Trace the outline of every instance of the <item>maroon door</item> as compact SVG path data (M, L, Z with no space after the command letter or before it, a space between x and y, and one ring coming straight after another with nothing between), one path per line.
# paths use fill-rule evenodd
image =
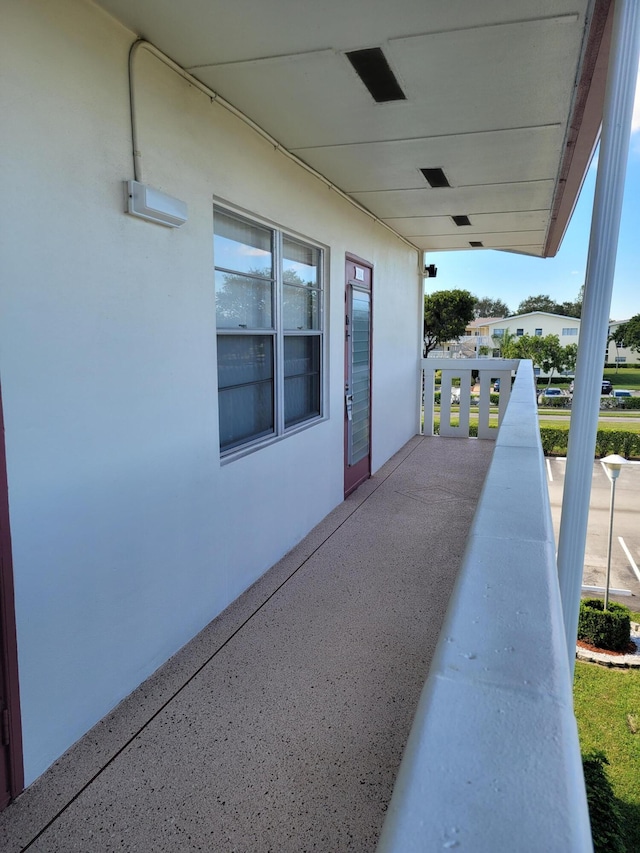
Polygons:
M0 810L22 790L24 782L22 758L22 746L18 689L18 674L11 548L9 529L9 515L2 404L0 396Z
M346 256L345 320L345 402L344 425L345 471L345 498L371 475L371 396L372 266L352 256Z

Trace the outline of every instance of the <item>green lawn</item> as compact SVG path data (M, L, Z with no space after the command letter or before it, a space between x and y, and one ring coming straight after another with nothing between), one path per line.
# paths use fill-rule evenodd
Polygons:
M623 817L625 842L629 853L640 850L640 787L638 783L638 770L640 766L640 670L611 669L577 660L575 673L574 700L582 753L602 749L609 761L607 772Z
M612 382L614 388L627 389L640 389L640 369L626 369L622 368L617 372L613 369L609 369L603 372L603 378Z
M640 433L640 424L637 417L635 421L623 422L604 422L602 418L599 423L599 428L604 428L617 431ZM567 418L545 419L539 423L542 427L551 428L567 428L569 422Z

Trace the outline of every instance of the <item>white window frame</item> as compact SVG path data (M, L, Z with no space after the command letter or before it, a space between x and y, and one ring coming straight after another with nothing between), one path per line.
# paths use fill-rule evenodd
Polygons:
M274 425L273 432L253 438L220 451L221 462L227 462L255 451L313 426L327 418L327 346L326 319L328 315L327 300L328 296L327 277L328 250L326 246L253 215L248 215L216 202L213 207L215 235L215 215L216 211L253 225L267 229L271 232L274 273L273 329L218 328L216 322L216 340L222 336L260 336L271 337L273 341ZM319 254L318 266L320 302L318 309L318 329L284 329L283 314L283 241L284 237L317 250ZM285 424L284 397L284 339L291 337L314 337L319 339L319 413L286 428ZM214 248L213 268L214 274L217 269Z
M562 329L562 336L577 336L578 334L578 328L576 327L565 327L563 328Z
M542 337L542 332L543 332L542 328L535 328L534 332L534 336L538 336Z

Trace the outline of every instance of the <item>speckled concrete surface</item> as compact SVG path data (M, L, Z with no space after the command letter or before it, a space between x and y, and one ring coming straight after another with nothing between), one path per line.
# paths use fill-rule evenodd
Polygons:
M0 817L0 846L5 853L28 850L40 853L130 851L243 851L247 853L374 850L419 695L428 670L493 446L491 442L416 437L235 603L87 735Z

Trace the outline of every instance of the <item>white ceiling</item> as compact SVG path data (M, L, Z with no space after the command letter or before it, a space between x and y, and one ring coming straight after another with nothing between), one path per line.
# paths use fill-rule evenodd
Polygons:
M470 239L484 246L541 255L547 254L551 227L565 157L586 44L593 0L384 0L180 0L98 0L100 4L139 36L144 37L254 120L287 148L420 248L427 250L468 249ZM380 46L408 99L396 102L376 103L347 60L346 51ZM419 169L442 167L452 187L431 189ZM456 226L451 216L468 215L472 225ZM572 190L576 193L586 164L581 163Z

